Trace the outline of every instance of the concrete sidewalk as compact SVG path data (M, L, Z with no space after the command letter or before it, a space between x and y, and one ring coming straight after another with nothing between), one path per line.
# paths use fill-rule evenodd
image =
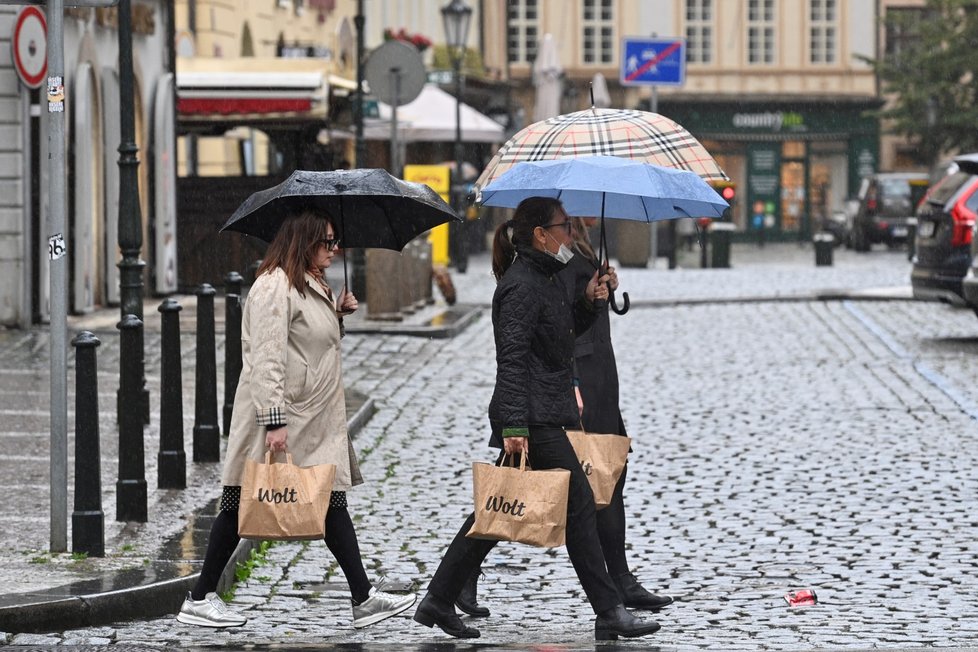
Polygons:
M6 495L24 499L0 501L0 575L7 592L0 600L0 631L52 631L137 617L174 613L199 567L219 488L220 464L192 464L189 450L193 421L194 374L193 297L181 298L185 444L187 451L188 489L156 491L156 455L159 433L159 345L157 300L146 301L146 376L154 411L145 432L146 477L150 500L147 524L114 522L114 479L117 474L117 435L115 405L118 370L117 309L70 318L69 331L92 330L103 340L98 352L103 508L105 515L106 558L97 559L49 551L48 462L48 364L46 328L0 332L0 411L5 417L0 433L0 485ZM680 257L680 268L668 271L662 258L652 268L620 268L621 292L628 292L634 306L662 306L691 303L836 299L879 300L909 298L910 265L905 252L877 250L865 255L837 249L833 267L815 267L811 245L770 244L763 248L734 244L730 269L698 269L695 252ZM411 353L400 335L442 336L454 334L482 312L472 307L490 305L494 285L487 253L472 256L467 274L452 273L460 301L460 309L448 312L441 302L396 323L372 323L359 317L349 320L344 352L351 427L355 430L370 415L372 379L385 367L395 368ZM69 432L73 427L73 369L69 369ZM219 404L223 402L223 370L218 368ZM218 361L223 366L223 348L219 334ZM216 314L223 315L222 298L218 296ZM69 437L69 474L74 442ZM72 483L69 478L69 520Z

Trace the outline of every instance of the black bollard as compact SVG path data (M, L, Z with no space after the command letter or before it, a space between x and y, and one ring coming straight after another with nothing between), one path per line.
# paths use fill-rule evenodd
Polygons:
M100 450L96 349L101 343L90 331L82 331L70 343L76 348L75 431L75 485L74 508L72 514L72 552L84 552L93 557L104 557L104 516L101 503Z
M241 332L242 309L239 294L226 294L225 329L225 363L223 421L224 428L223 432L224 436L229 436L232 416L234 399L242 365Z
M161 368L160 445L158 456L158 489L186 489L186 457L184 448L182 397L182 380L179 312L183 309L175 299L166 299L160 304L162 339Z
M210 285L205 283L200 285L197 291L196 374L195 411L195 423L193 431L193 462L219 462L220 433L217 418L215 329L214 318L214 297L217 291Z
M241 296L243 278L237 271L230 271L225 277L225 295L233 294Z
M142 410L142 335L143 323L136 315L126 314L117 326L121 330L120 357L122 361L120 375L120 396L122 408L119 417L119 478L117 482L117 500L116 521L147 522L147 484L145 478L144 442L144 426Z

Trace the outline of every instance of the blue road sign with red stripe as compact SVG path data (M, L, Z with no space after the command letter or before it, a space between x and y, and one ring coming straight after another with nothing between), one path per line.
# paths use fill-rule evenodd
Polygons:
M685 80L685 56L686 44L683 38L643 38L625 37L622 43L622 52L620 72L621 85L682 85Z

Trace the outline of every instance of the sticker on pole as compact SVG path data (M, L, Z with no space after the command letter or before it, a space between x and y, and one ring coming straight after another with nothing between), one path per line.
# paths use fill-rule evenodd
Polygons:
M37 88L41 86L47 73L47 29L45 16L41 10L36 7L30 6L21 10L16 19L13 36L11 43L14 66L19 77L25 85L31 88Z
M48 108L49 113L60 113L64 112L64 106L65 94L63 82L63 78L59 76L48 76L48 88L47 92Z
M52 261L62 258L67 254L67 246L63 234L59 233L49 237L48 242L49 259Z

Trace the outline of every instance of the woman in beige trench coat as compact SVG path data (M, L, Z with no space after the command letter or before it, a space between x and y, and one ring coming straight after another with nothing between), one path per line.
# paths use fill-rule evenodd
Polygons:
M362 481L352 443L348 437L340 358L341 318L357 309L356 297L345 290L335 299L322 274L330 265L339 243L332 223L326 216L307 211L285 218L268 250L245 303L242 320L242 369L236 393L223 476L221 509L213 524L201 576L177 615L178 622L211 627L241 626L247 622L245 617L230 611L215 592L220 577L237 544L238 504L246 459L262 461L267 450L290 452L297 465L336 464L336 474L326 521L325 542L343 570L351 590L355 628L364 627L404 611L415 602L416 595L393 595L378 590L370 584L361 560L356 533L347 508L346 491Z

